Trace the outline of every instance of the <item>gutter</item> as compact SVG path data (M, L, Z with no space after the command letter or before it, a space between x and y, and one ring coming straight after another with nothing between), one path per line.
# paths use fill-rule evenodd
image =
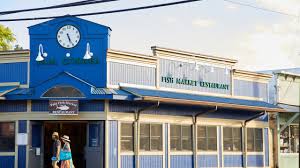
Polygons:
M193 148L194 152L193 150L194 156L193 154L194 164L194 168L198 168L197 153L198 152L197 149L198 149L197 146L197 118L201 115L212 112L216 112L218 110L218 106L215 106L215 108L207 111L203 111L196 114L197 115L192 115L193 125L193 135L192 133L193 141Z
M135 131L134 134L134 138L135 136L134 142L138 142L136 143L134 143L134 150L135 160L135 164L136 166L134 167L138 168L140 167L139 160L139 152L140 148L139 150L140 144L139 136L140 128L140 114L145 111L152 109L155 109L159 107L160 103L158 100L157 103L154 105L139 109L139 110L134 111L135 122L134 123L134 128L137 128L133 130Z
M246 168L247 168L247 123L262 116L266 114L266 111L264 111L257 114L252 117L249 117L251 118L245 120L242 124L242 130L243 128L242 135L243 133L242 138L242 146L243 162L243 167Z

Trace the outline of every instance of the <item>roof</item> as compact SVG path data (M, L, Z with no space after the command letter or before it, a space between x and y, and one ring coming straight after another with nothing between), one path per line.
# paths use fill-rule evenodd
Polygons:
M235 69L233 71L235 75L240 75L252 77L256 77L263 78L267 80L271 79L272 77L272 75L270 74L259 72L255 72L243 70Z
M249 100L229 98L210 96L191 94L189 94L173 92L157 90L144 89L124 87L122 89L133 94L139 98L134 99L136 100L149 101L157 101L169 103L197 105L202 106L217 106L225 108L234 109L241 109L255 111L279 112L284 112L285 110L279 107L269 103L263 101Z
M160 51L169 52L171 53L183 55L190 56L198 58L210 59L211 60L225 62L232 64L238 63L237 62L237 60L233 59L226 58L222 57L220 57L209 55L202 54L190 52L174 49L165 48L156 46L152 46L151 48L154 52L154 55L156 51Z

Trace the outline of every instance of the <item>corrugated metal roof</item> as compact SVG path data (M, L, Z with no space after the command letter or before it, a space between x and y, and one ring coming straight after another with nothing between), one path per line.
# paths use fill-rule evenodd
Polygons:
M133 95L123 90L118 89L104 88L97 88L91 87L91 94L100 95L108 95L106 94L113 95L120 95L127 96L131 96Z
M122 89L142 98L144 99L142 100L147 100L146 96L147 98L148 96L148 100L157 100L159 101L161 99L167 102L168 101L172 102L172 100L178 100L175 102L184 104L188 102L187 101L191 102L192 100L196 105L198 101L200 106L201 105L205 105L206 102L208 106L209 105L214 105L222 107L228 107L239 108L239 107L244 109L261 110L263 109L267 111L284 111L283 109L275 105L262 101L249 100L241 99L230 98L211 96L202 95L190 94L181 93L165 91L157 90L142 89L136 88L122 88Z

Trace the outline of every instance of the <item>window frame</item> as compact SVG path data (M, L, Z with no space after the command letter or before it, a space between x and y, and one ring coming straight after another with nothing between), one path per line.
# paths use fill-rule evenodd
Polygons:
M16 128L17 130L17 125L15 121L1 121L0 124L6 123L7 124L13 124L13 128L14 126L13 131L14 135L13 133L14 138L13 142L14 144L12 148L12 150L8 150L4 151L0 150L0 153L15 153L16 151L16 147L15 149L16 145L17 132Z
M197 135L196 139L197 143L196 150L199 152L205 153L218 152L218 145L219 147L218 142L219 141L218 134L218 126L214 125L197 125ZM215 136L216 142L215 146L216 145L215 147L217 148L214 150L208 150L209 143L208 145L209 139L210 139L212 138L207 136L208 131L208 127L210 127L215 128L216 132L216 138ZM199 138L203 138L204 137L199 137L198 131L199 127L205 127L206 135L204 138L205 138L206 144L206 150L199 149L199 145L198 140Z
M173 152L178 153L182 152L184 153L189 152L187 153L192 152L193 152L194 149L192 148L194 147L193 142L193 125L187 124L170 124L169 138L170 140L169 147L170 145L170 151ZM172 125L175 126L180 126L180 145L181 149L179 150L173 150L172 147L172 142L171 129ZM191 144L190 150L183 150L182 148L183 140L182 127L189 127L191 130L191 134L190 138Z
M242 153L243 149L242 140L243 133L241 132L243 132L242 127L234 126L223 126L222 129L222 147L223 145L222 149L226 154L226 152L229 153ZM224 129L226 128L230 128L231 130L232 137L231 138L230 138L232 142L231 144L233 147L234 143L235 138L232 138L234 137L233 134L233 130L234 128L238 128L240 131L240 150L236 151L232 149L234 148L231 149L233 150L229 150L225 149L224 140L225 139L224 136Z
M282 149L284 149L285 151L286 147L285 149L284 145L281 145L282 135L281 133L279 136L280 141L279 143L280 149L279 147L279 152L282 154L296 154L299 152L292 151L292 137L291 139L292 135L291 126L294 127L298 127L298 129L300 129L300 125L293 123L292 123L285 128L286 129L288 129L288 142L287 146L288 144L287 149L288 151L286 152L282 152ZM281 127L285 124L287 123L281 123L280 126ZM299 137L298 138L300 139L300 136L298 135Z
M139 148L140 153L146 153L150 152L155 153L156 151L156 153L158 152L159 153L164 151L164 130L163 123L149 122L140 122L139 124L138 137L139 145L138 150ZM152 136L151 131L151 125L160 125L161 130L161 134L160 138L161 136L160 150L152 150L151 145ZM149 150L147 150L141 149L141 125L144 124L149 125Z
M246 148L247 152L252 153L263 153L264 151L264 129L262 128L253 127L249 127L245 129L247 129L247 144ZM248 141L249 135L248 137L249 129L253 130L253 137L252 141L253 145L253 151L249 150L248 147L249 143L248 145ZM262 146L261 151L256 150L257 148L257 140L261 140ZM259 129L261 130L261 139L257 139L256 136L256 130Z
M120 152L123 153L133 153L135 148L135 131L134 122L120 122ZM123 138L122 133L122 124L131 124L132 126L132 150L122 150L122 136Z
M85 95L82 91L75 87L70 85L56 85L52 87L47 90L42 94L41 98L60 98L58 99L65 98L83 98L87 97ZM60 89L62 88L69 88L74 90L80 94L80 96L66 96L68 97L64 96L50 96L46 95L48 94L52 91L56 89Z

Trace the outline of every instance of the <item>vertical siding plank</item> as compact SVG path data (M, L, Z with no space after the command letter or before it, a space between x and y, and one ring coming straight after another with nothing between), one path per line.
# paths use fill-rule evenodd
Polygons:
M148 67L137 65L113 62L109 62L109 70L110 74L109 75L109 80L110 78L109 84L116 85L120 83L124 83L140 85L153 86L155 86L156 76L156 69L153 67Z
M110 125L109 126L109 158L109 167L112 168L118 168L118 164L117 160L119 159L118 156L118 125L117 121L109 121Z
M0 66L0 74L1 74L0 78L0 82L20 82L20 84L27 84L27 73L28 71L27 62L19 62L17 63L1 63Z

